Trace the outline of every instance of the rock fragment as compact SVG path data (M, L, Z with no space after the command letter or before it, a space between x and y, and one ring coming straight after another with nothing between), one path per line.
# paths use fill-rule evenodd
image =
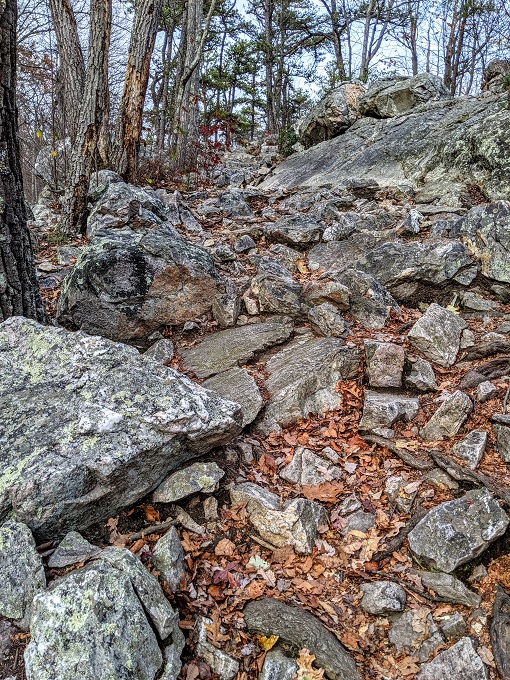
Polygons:
M420 434L424 439L431 441L441 440L445 437L452 437L456 435L473 410L473 405L471 400L467 394L457 390L443 402L423 428L421 429Z
M445 651L437 655L434 659L423 666L417 676L417 680L488 680L489 677L487 669L476 651L470 638L464 637L451 647Z
M409 342L423 353L427 358L441 366L448 367L454 364L460 347L461 335L466 326L465 321L453 313L433 302L424 314L414 325L408 335Z
M454 445L453 450L454 454L466 461L471 469L475 469L483 456L485 451L487 439L487 432L479 430L472 430L462 441Z
M363 595L361 602L361 606L366 612L376 615L386 615L397 612L403 612L406 602L406 593L404 589L397 584L390 581L374 581L374 582L363 584L361 588Z
M163 481L153 493L152 498L154 502L169 503L173 503L198 492L213 493L216 488L218 483L225 474L217 464L213 462L207 463L194 463L190 466L172 474Z

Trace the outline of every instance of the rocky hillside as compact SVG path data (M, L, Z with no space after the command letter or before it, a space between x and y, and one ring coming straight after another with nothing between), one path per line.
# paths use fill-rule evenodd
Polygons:
M510 677L509 599L510 445L510 260L509 115L502 94L451 100L431 78L421 77L336 93L300 126L304 150L275 166L275 147L231 153L216 173L217 187L187 193L127 185L113 172L99 171L91 190L87 238L58 248L50 238L57 219L50 199L35 206L33 228L42 246L38 265L42 292L56 322L46 327L18 317L0 324L0 678L37 680L208 680L369 680L493 680Z

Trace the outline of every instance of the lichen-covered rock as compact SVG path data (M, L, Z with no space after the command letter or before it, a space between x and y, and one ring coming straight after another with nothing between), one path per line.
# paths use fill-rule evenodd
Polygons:
M486 489L468 491L462 498L443 503L429 511L426 515L410 533L408 537L410 549L419 563L447 573L453 572L457 567L470 561L482 553L490 544L504 533L509 523L509 519L496 500Z
M184 553L178 534L174 527L171 527L167 533L157 541L154 551L154 565L161 575L168 583L174 593L178 588L182 577L185 572Z
M299 141L304 147L308 148L325 140L331 139L339 135L354 123L360 116L357 103L364 90L363 86L355 83L344 83L335 88L324 97L303 117L296 123L296 133Z
M55 551L48 560L48 566L51 568L61 568L76 564L98 556L101 551L101 549L91 544L76 531L72 531L67 533L60 543Z
M359 424L360 431L372 431L382 428L389 428L398 421L403 420L411 421L418 414L419 406L419 402L417 398L395 393L380 393L370 390L366 390L364 396L364 401L362 418Z
M444 437L452 437L456 435L473 410L473 405L469 396L458 389L443 402L423 428L421 429L420 434L424 439L432 441L440 440Z
M152 624L166 646L175 646L178 656L182 650L184 639L177 625L178 619L153 576L139 563L140 572L131 564L132 560L138 561L131 553L122 549L108 549L110 556L108 560L102 559L78 571L72 572L56 583L51 590L41 594L35 599L31 623L31 641L25 652L26 671L28 680L74 680L78 677L88 680L95 680L100 677L135 677L141 680L154 680L163 665L163 657Z
M172 503L198 492L211 493L216 489L218 483L225 474L215 462L208 462L206 463L194 463L190 466L173 473L160 484L153 493L152 498L154 502L168 503Z
M46 582L42 560L36 549L36 545L30 529L22 523L9 520L0 526L0 616L12 620L19 628L27 629L32 609L32 602L36 594L45 589Z
M366 612L376 615L386 615L404 610L406 602L406 591L399 585L389 581L377 581L364 584L361 587L363 594L361 601L361 606Z
M423 392L428 392L437 390L438 388L433 368L429 362L419 357L408 357L404 368L405 376L404 380L407 387Z
M459 350L462 332L467 326L466 322L454 313L433 302L411 329L408 335L409 342L425 355L430 360L444 367L448 367L454 364Z
M134 349L103 338L70 332L62 328L41 325L20 317L14 317L0 325L0 406L4 425L0 433L0 519L9 513L29 526L39 539L54 538L71 530L79 530L114 514L118 508L134 503L152 490L171 472L214 446L226 443L240 431L240 412L237 406L202 388L174 370L152 362L148 371L148 361Z
M488 671L481 659L474 649L473 644L470 638L464 637L451 647L437 655L434 659L423 666L417 676L417 680L488 680L489 676Z
M289 338L293 329L293 324L290 318L280 317L266 322L227 329L207 336L195 347L188 349L181 349L180 353L183 358L185 370L193 371L199 378L206 378L248 362L258 353L276 344L281 343Z
M325 676L331 680L360 680L354 660L332 632L327 629L316 617L299 607L290 606L273 598L266 598L248 603L244 610L244 615L247 626L250 631L266 637L276 635L284 642L289 644L298 649L306 648L316 657L315 664L324 670Z
M345 347L342 340L335 338L316 338L311 334L307 333L296 338L267 360L266 369L269 374L266 384L270 397L262 417L256 424L257 431L267 434L271 431L279 431L281 427L311 413L321 413L338 407L341 402L341 395L334 390L338 381L356 376L358 364L358 354L356 349Z
M418 105L431 100L450 99L451 95L441 79L428 73L424 73L411 77L400 76L389 78L384 78L375 82L359 100L359 109L362 115L383 118L391 118L399 115Z
M463 440L454 445L453 452L459 457L466 461L471 469L475 469L480 461L485 451L487 439L487 432L479 430L472 430Z
M304 485L314 485L340 478L341 474L340 470L329 461L319 456L303 447L297 447L292 458L291 462L282 468L279 475L281 478L293 484Z
M324 229L322 225L315 220L299 213L293 215L285 216L273 223L269 223L265 225L264 230L269 240L275 241L293 246L299 246L308 245L318 242Z
M480 261L482 274L488 278L499 282L510 283L510 201L502 201L473 207L465 217L460 220L459 224L456 228L456 232L471 254Z
M377 342L370 340L366 340L364 344L366 356L368 378L370 386L382 388L391 387L402 387L402 376L405 359L405 354L404 350L401 346L391 343Z
M504 462L510 462L510 414L497 414L492 417L493 428L496 434L496 445L498 454L500 455Z
M416 572L421 579L423 586L431 590L440 596L453 603L458 603L470 607L478 607L481 602L481 597L476 593L465 586L464 583L452 575L438 572L431 572L419 571Z
M262 396L255 380L245 369L237 368L233 368L216 375L204 381L203 386L210 390L214 390L224 398L234 402L238 403L242 411L242 425L243 427L252 422L256 417L262 408L264 403Z

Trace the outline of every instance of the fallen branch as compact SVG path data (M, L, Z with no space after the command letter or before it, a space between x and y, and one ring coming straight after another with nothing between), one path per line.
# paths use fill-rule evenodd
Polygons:
M398 551L400 549L408 535L427 513L423 508L417 507L416 511L405 525L394 538L387 543L385 548L373 555L373 559L378 562L391 558L394 552Z
M392 441L382 436L371 434L362 434L361 437L366 441L380 446L386 448L393 453L409 466L421 471L428 471L434 468L434 464L427 455L428 460L416 457L409 449L399 447Z
M127 542L133 542L153 533L159 533L174 526L178 523L178 519L174 519L169 521L147 527L135 533L128 537Z

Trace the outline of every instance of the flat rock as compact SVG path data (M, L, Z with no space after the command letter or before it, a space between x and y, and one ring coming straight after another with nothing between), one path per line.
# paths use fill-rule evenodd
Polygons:
M272 649L266 654L262 670L258 677L258 680L293 680L298 669L298 666L295 660L287 656L280 649Z
M175 527L171 527L167 533L157 541L155 548L153 552L154 558L153 560L155 568L159 571L161 575L168 583L173 592L178 590L182 577L185 572L184 552Z
M364 396L364 402L362 418L359 424L359 429L363 431L373 431L380 428L391 428L394 423L401 420L411 421L418 414L419 406L419 402L417 398L397 393L380 393L370 390L366 390Z
M458 389L443 402L423 428L421 429L420 434L425 440L434 441L440 440L444 437L452 437L456 435L471 413L473 409L473 404L469 396Z
M398 655L404 652L416 658L421 662L425 662L438 647L444 643L443 637L430 612L425 606L395 615L390 618L392 622L388 635L389 640L395 648Z
M408 537L410 549L418 562L439 571L449 573L454 571L457 567L470 561L478 556L495 540L505 533L509 519L496 500L486 489L468 491L462 498L443 503L429 511L426 515L410 533Z
M463 604L468 607L478 607L481 602L481 597L476 593L465 586L464 583L452 575L439 572L416 571L425 587L430 589L435 593L453 603Z
M339 469L330 462L303 447L297 447L290 463L280 470L279 476L283 479L293 484L306 485L315 485L341 477L341 473Z
M284 426L311 413L321 413L338 407L341 402L341 395L334 390L339 380L345 380L353 377L357 374L358 362L358 353L356 349L344 346L343 340L335 338L315 338L310 332L296 338L272 356L267 358L266 369L269 375L266 381L266 386L270 396L263 416L256 425L257 431L263 434L279 430Z
M372 387L402 387L402 376L405 359L405 353L402 347L393 343L377 342L370 340L365 340L364 344L367 364L367 369L369 384Z
M455 455L466 461L471 469L475 469L483 456L485 451L487 440L487 432L479 430L472 430L464 439L453 446L453 451Z
M44 570L41 558L36 549L36 545L30 529L22 523L9 520L0 525L0 615L11 620L20 628L27 629L32 609L32 603L35 595L46 588L46 582Z
M327 337L340 337L348 335L349 331L346 321L335 306L329 303L325 302L310 309L308 313L308 319L313 329L320 335Z
M67 533L48 560L48 566L51 568L62 568L88 560L99 555L101 549L91 544L76 531L72 531Z
M445 651L437 655L434 659L423 666L417 676L417 680L488 680L489 676L488 671L481 659L474 649L473 644L470 638L464 637L451 647Z
M242 426L244 427L254 421L264 404L262 396L255 380L245 369L233 368L215 375L202 383L203 387L214 391L224 398L239 404L242 412Z
M282 641L292 645L298 649L307 648L316 658L316 664L324 670L326 676L332 680L361 680L352 657L334 635L316 618L310 613L299 607L290 606L273 598L266 598L248 603L244 609L244 616L249 631L268 637L276 634Z
M152 498L153 502L172 503L199 492L209 493L213 493L217 487L217 485L225 473L216 463L212 462L202 463L198 462L191 465L172 474L164 480L156 489L153 493Z
M363 596L360 603L363 610L371 614L378 615L386 615L404 610L406 602L406 591L399 585L389 581L375 581L361 585Z
M264 231L269 240L275 241L292 246L298 246L307 245L318 242L324 229L322 225L313 219L304 215L298 214L283 217L273 223L265 224Z
M191 459L231 440L240 430L241 413L237 406L202 388L174 370L152 362L148 370L148 363L136 349L101 338L43 325L15 316L0 325L0 407L5 425L0 434L0 519L9 513L29 526L39 540L55 539L71 530L81 530L100 520L113 516L119 508L131 505L151 491L170 473Z
M428 358L441 366L448 367L454 364L460 347L461 335L466 326L465 321L458 316L436 303L432 303L424 314L414 325L408 335L409 342Z
M206 378L248 362L253 359L256 354L276 344L282 343L290 337L293 329L292 321L286 317L273 319L264 323L252 324L240 327L231 328L206 336L196 347L180 350L185 369L193 372L200 378Z

